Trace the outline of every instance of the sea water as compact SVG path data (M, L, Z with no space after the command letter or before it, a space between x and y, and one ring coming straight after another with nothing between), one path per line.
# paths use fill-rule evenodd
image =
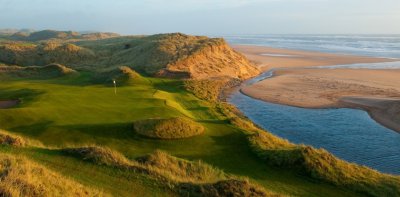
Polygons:
M265 46L288 49L294 49L315 51L332 53L347 54L359 55L377 57L396 58L400 58L400 35L225 35L224 38L231 44L245 44L250 45Z

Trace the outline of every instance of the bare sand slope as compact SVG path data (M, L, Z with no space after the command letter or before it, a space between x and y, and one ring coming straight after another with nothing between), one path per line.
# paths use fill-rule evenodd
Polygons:
M19 100L10 100L6 101L0 101L0 109L4 109L12 107L18 104L19 104Z
M400 70L377 70L355 69L285 69L276 71L274 77L240 89L245 94L254 98L270 102L294 106L310 108L343 107L360 108L369 112L374 119L390 128L400 131Z
M386 62L395 61L395 60L384 58L379 58L359 56L345 55L324 53L307 51L280 49L265 47L258 46L240 45L233 45L232 47L237 51L245 55L249 59L258 65L263 70L267 70L272 68L293 67L325 66L332 65L346 64L363 63L371 63Z

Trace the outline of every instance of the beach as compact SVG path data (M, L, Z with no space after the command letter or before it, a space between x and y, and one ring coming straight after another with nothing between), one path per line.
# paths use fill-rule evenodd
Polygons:
M341 64L370 63L393 61L392 59L376 58L321 53L315 52L307 52L259 47L247 46L236 46L235 48L240 51L254 62L255 62L264 70L275 69L274 76L251 85L242 87L241 92L251 97L261 100L274 103L306 108L351 108L362 109L368 112L372 118L381 124L387 127L400 132L400 85L400 70L342 69L301 68L301 67L324 66Z
M395 61L394 59L371 57L336 54L324 53L309 51L294 50L273 48L260 46L240 45L233 45L232 48L246 56L250 60L257 65L258 65L261 70L268 70L274 68L289 68L300 67L321 66L340 65L344 64L367 63L371 63L388 62Z

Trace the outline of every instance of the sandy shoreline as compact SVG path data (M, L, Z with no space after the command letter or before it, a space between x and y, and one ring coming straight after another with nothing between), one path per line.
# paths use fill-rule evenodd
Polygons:
M306 108L352 108L366 110L374 120L387 127L396 131L400 132L400 85L400 70L381 70L359 69L305 69L300 67L342 64L363 63L373 63L391 61L391 59L362 57L342 55L316 53L312 52L305 52L310 57L304 58L296 57L295 54L299 54L302 52L288 50L254 47L256 48L239 46L243 49L251 49L250 53L245 54L252 61L264 60L258 64L265 69L276 68L281 68L274 72L274 77L261 81L249 86L245 86L240 89L242 93L254 98L274 103ZM252 59L251 58L255 56L254 51L270 54L278 54L278 57L274 56L269 57L264 55L260 58ZM322 57L330 57L322 64L317 64L323 61Z
M320 66L339 65L344 64L367 63L373 63L386 62L399 61L393 59L358 56L348 55L334 54L306 51L295 50L281 49L266 47L257 46L241 45L233 45L232 47L237 51L243 54L250 60L260 67L263 71L273 68L290 68L301 67Z

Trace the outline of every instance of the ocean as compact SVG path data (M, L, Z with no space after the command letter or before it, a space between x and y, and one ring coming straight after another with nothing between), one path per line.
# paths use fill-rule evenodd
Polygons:
M343 54L349 54L375 57L396 58L400 58L400 35L223 35L222 37L226 39L229 44L241 44L273 47L277 48L305 50Z

